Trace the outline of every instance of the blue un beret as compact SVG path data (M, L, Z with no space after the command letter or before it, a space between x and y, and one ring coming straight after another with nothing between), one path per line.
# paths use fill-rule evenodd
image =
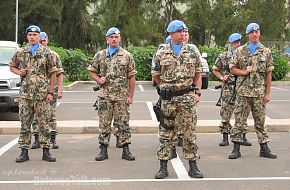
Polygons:
M229 40L227 40L231 43L232 43L236 41L240 41L242 39L242 35L238 33L234 33L229 36Z
M47 38L48 38L48 36L46 32L40 32L41 40Z
M256 23L251 23L247 26L246 30L246 34L248 34L253 31L255 30L259 30L260 28L258 24Z
M188 29L183 21L177 20L173 20L175 21L170 22L167 28L167 32L176 32L176 31L184 29L186 31L188 31Z
M115 27L112 27L107 31L106 36L106 37L111 35L114 34L120 34L120 30L119 29Z
M166 38L165 43L166 44L167 44L171 42L171 36L170 35Z
M39 27L35 25L33 25L29 26L26 30L26 34L30 32L35 32L40 33L41 31L40 27Z

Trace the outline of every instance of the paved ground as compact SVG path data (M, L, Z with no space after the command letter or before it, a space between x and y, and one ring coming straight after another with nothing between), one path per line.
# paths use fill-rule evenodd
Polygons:
M262 189L266 190L289 189L290 185L290 133L270 133L271 139L269 146L274 152L278 154L278 159L273 160L259 157L259 147L256 141L256 135L251 132L248 136L253 143L253 147L241 147L242 157L236 160L230 160L227 158L232 149L232 145L225 147L219 147L218 144L221 135L213 133L211 134L203 133L198 135L199 152L201 159L198 163L199 168L204 174L205 178L201 179L191 179L187 176L188 164L183 158L181 148L178 148L178 152L179 158L172 160L168 165L170 176L164 180L155 180L154 176L160 166L155 156L156 154L158 138L156 134L139 134L133 135L131 149L132 153L136 155L136 161L128 161L120 159L122 150L115 147L115 138L112 138L111 145L109 148L109 159L101 162L93 161L98 151L97 144L97 136L92 134L74 135L58 135L58 142L61 149L51 151L52 154L57 157L57 162L53 163L48 163L41 160L41 150L29 150L30 161L23 163L15 163L15 159L19 154L19 150L16 145L12 146L4 153L3 152L3 146L18 137L15 135L1 135L0 142L0 152L3 153L0 157L1 162L0 185L0 189L68 189L130 189L194 189L213 190L217 189L230 190L258 190Z
M217 189L230 190L263 190L290 189L290 111L289 107L290 97L290 86L279 84L272 87L272 100L267 107L267 124L271 139L269 146L278 155L278 159L273 160L259 157L259 147L256 141L256 135L253 131L248 134L249 140L253 142L253 147L241 147L242 157L236 160L229 160L228 155L232 150L232 145L225 147L217 146L222 137L218 132L219 117L218 112L219 108L214 105L220 92L213 89L213 84L207 90L203 90L202 100L199 104L198 137L199 153L202 159L197 163L206 178L200 179L191 179L187 176L188 164L183 158L181 148L178 148L178 158L173 160L168 164L170 176L163 180L155 180L154 176L160 166L156 158L156 151L158 147L157 124L151 110L152 104L157 98L154 88L149 84L136 84L135 102L131 108L131 124L133 131L131 150L136 157L136 161L129 162L121 159L122 150L115 147L115 140L113 136L109 149L109 159L98 163L93 159L99 151L97 143L97 113L92 107L97 94L91 90L93 84L81 84L65 91L65 96L59 103L58 110L58 125L60 133L57 137L57 141L60 146L60 150L50 150L57 159L57 163L48 163L41 160L42 150L29 150L30 161L20 164L14 161L20 152L17 146L19 123L17 114L0 114L0 189L72 189L148 189L194 189L213 190ZM252 126L251 116L247 123Z

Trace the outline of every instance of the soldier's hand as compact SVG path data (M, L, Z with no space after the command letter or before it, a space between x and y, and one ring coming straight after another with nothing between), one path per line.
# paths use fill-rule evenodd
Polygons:
M223 81L226 81L224 82L228 81L229 77L229 75L224 75L223 77Z
M197 103L200 101L200 96L199 96L196 94L194 94L194 97Z
M27 72L27 69L20 68L22 69L18 70L21 72L18 74L22 77L26 76Z
M61 99L63 95L63 92L62 91L58 91L57 96L58 99Z
M102 85L103 84L105 84L107 79L105 78L107 77L101 77L99 81L97 82Z
M132 104L133 102L133 98L129 97L127 99L127 104Z
M264 103L268 103L269 102L271 98L270 99L270 95L265 95L263 99Z
M246 69L247 74L251 72L252 72L252 66L247 66Z
M47 103L48 102L51 102L53 99L53 95L49 94L48 94L46 98Z

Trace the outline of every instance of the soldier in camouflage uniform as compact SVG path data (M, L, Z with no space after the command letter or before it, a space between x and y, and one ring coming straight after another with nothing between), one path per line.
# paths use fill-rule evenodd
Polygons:
M57 87L55 87L54 92L53 100L50 103L50 110L51 116L47 122L49 123L51 139L52 149L58 149L59 147L56 143L56 139L57 131L56 127L57 127L56 117L56 113L57 99L61 99L62 98L63 90L63 70L60 58L58 54L54 51L50 49L51 52L54 56L57 69ZM35 140L31 147L31 149L36 149L40 147L39 138L39 128L37 124L36 120L33 120L32 127ZM40 41L43 46L47 47L49 41L47 33L43 32L40 33L41 38Z
M230 65L230 71L237 76L237 97L235 103L236 107L234 112L235 116L235 124L231 131L231 139L234 143L234 148L232 152L229 156L229 159L236 159L241 156L240 149L240 144L242 141L242 136L249 113L251 110L254 121L254 125L260 146L260 157L273 158L277 158L277 155L271 152L267 145L269 138L265 124L266 110L266 105L270 100L270 92L273 66L271 51L260 43L260 26L256 23L250 23L246 29L246 33L249 39L249 42L235 50L233 61Z
M175 20L168 25L167 30L171 37L172 38L170 43L165 45L165 47L157 51L152 62L152 76L154 80L159 86L160 91L159 95L162 100L161 109L163 113L159 128L159 148L157 152L157 157L160 161L160 168L155 177L157 179L161 179L168 176L167 164L170 157L171 148L175 134L175 127L180 128L183 132L184 137L183 148L185 159L189 160L189 167L188 176L196 178L201 178L204 176L197 167L196 161L200 158L197 152L196 135L196 106L200 99L201 77L201 68L200 55L197 48L193 48L184 42L184 33L187 28L183 21ZM194 92L192 89L192 83L199 89Z
M122 159L131 160L135 160L135 157L131 153L129 149L131 134L131 130L129 126L129 105L133 103L133 99L135 83L135 77L136 73L134 60L131 54L120 46L121 37L119 28L111 27L106 34L106 39L109 44L108 48L100 51L96 53L89 67L88 68L89 74L100 86L98 97L98 103L99 107L98 111L99 117L99 130L100 128L99 141L101 150L95 159L97 161L101 161L108 158L107 147L108 147L111 133L111 123L114 118L114 126L119 129L119 135L120 143L123 148Z
M229 36L229 42L231 46L229 50L220 54L216 60L214 65L212 69L213 73L216 77L222 81L221 104L220 115L222 119L220 126L220 131L223 136L223 140L219 144L219 146L225 146L229 145L228 136L232 127L230 121L232 115L235 107L234 103L236 95L235 90L235 86L236 76L230 73L229 67L229 63L233 56L234 50L241 45L242 36L238 33L234 33ZM246 138L246 134L248 130L247 124L244 128L245 130L243 133L243 139L241 145L247 146L251 146L251 144Z
M53 98L53 89L56 79L56 69L53 55L50 50L40 44L39 45L40 31L40 27L33 25L26 29L27 38L29 42L29 45L17 51L10 61L10 68L12 72L21 76L21 85L19 95L19 114L21 123L21 127L19 141L20 147L22 152L18 158L16 158L16 162L24 162L29 160L28 152L31 142L31 134L30 129L33 119L35 119L39 126L40 140L40 145L43 150L43 160L51 162L55 162L57 160L49 153L50 143L50 139L49 128L47 124L47 121L50 116L49 109L49 103Z

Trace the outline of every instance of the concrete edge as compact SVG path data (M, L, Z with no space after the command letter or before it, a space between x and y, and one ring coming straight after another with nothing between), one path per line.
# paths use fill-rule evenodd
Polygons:
M95 134L99 132L98 121L90 120L75 120L71 121L58 121L58 130L60 134ZM130 126L133 134L143 134L158 133L158 121L142 120L134 120L130 122ZM266 121L266 124L268 132L290 132L290 119L285 119L273 120L271 119ZM197 133L219 133L219 128L220 120L198 120L197 127ZM0 121L0 134L19 134L20 128L20 121ZM248 123L250 132L254 132L255 130L253 124L253 120L248 119ZM233 125L233 120L232 123Z
M63 87L64 90L70 90L76 87L77 85L82 84L96 84L96 82L94 81L76 81L71 84ZM290 81L272 81L272 86L290 86ZM136 81L136 84L138 85L147 84L145 85L152 84L152 82L150 81ZM215 86L221 83L218 81L209 81L209 85L211 86Z

